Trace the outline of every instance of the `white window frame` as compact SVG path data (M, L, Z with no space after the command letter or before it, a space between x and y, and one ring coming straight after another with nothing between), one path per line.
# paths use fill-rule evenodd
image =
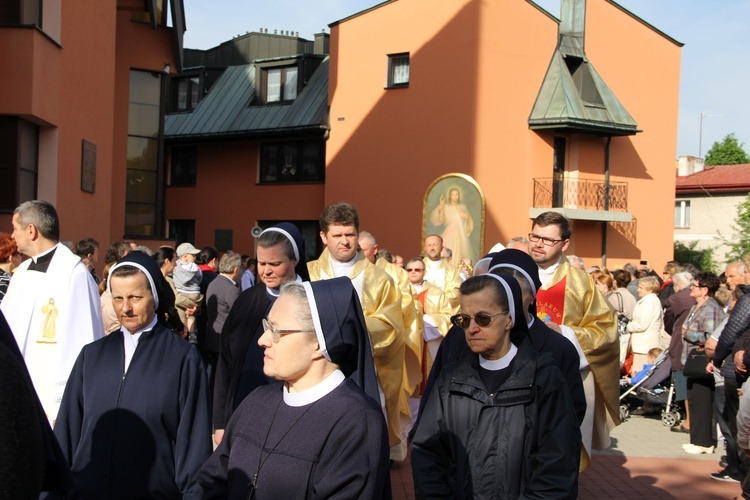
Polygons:
M675 200L675 228L689 228L691 223L692 210L691 209L691 200L684 200Z

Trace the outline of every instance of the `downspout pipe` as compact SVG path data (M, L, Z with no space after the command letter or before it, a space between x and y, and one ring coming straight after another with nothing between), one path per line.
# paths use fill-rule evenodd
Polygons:
M610 201L610 195L611 187L609 182L610 180L610 158L611 136L607 136L605 148L604 175L604 186L603 209L605 211L609 211ZM603 220L602 225L602 266L607 268L607 240L608 222Z

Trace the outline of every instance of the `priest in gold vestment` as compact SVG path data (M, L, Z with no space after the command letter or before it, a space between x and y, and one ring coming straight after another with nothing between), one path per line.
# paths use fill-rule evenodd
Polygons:
M588 274L570 265L563 253L569 246L571 233L570 222L563 216L554 212L546 212L535 218L529 238L529 248L530 254L539 267L539 276L543 286L537 294L537 314L548 326L571 340L579 353L581 374L587 401L587 410L581 427L583 444L580 470L585 470L590 463L591 449L602 449L610 446L609 431L619 423L619 341L617 333L615 316L606 299L596 287Z
M359 217L355 207L349 203L341 202L325 207L320 218L321 238L326 248L317 260L307 263L311 281L346 276L350 278L360 298L367 328L370 335L378 378L384 395L385 412L389 431L389 441L392 448L401 444L401 425L411 420L404 384L404 367L405 345L400 291L387 274L367 260L362 252L358 252ZM406 458L397 456L391 456L397 460Z

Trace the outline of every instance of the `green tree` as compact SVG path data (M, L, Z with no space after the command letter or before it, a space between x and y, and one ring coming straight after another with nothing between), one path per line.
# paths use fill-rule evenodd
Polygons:
M702 271L706 271L715 272L718 266L713 258L713 249L710 248L702 250L695 249L699 241L693 241L686 244L677 240L674 244L674 259L682 265L691 264Z
M750 163L750 157L747 152L743 149L744 143L740 144L733 133L726 136L721 142L714 142L710 150L706 153L705 162L705 166L743 164Z
M731 227L734 235L727 237L719 233L720 238L725 245L729 246L730 250L727 254L727 263L739 260L746 254L750 252L750 193L745 200L737 205L737 213Z

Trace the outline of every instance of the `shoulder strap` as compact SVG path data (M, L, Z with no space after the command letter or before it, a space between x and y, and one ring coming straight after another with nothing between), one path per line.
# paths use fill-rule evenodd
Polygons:
M620 313L624 313L624 309L623 300L620 292L616 291L614 293L617 297L618 299L619 307L618 309Z

